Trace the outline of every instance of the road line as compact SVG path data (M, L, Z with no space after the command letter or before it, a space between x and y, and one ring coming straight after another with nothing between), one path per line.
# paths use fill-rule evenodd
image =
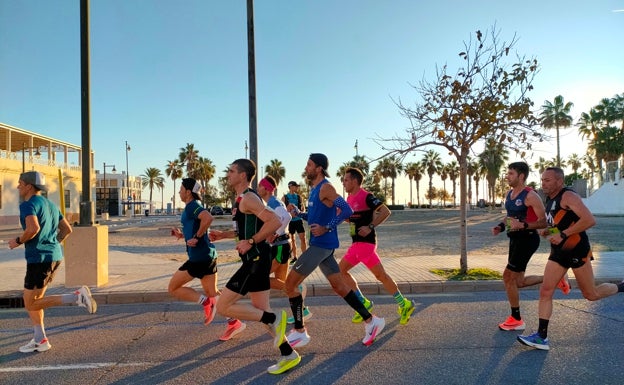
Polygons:
M0 373L32 371L68 370L73 370L96 369L111 367L125 367L148 366L153 366L154 363L143 362L131 363L120 363L111 362L107 363L89 363L65 365L52 365L30 366L14 367L0 368Z

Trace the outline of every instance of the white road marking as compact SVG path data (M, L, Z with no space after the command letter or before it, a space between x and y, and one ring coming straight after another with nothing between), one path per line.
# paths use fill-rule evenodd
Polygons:
M144 362L130 363L120 363L110 362L108 363L85 363L81 364L59 365L47 365L33 366L11 367L0 368L0 373L5 372L14 372L37 371L62 370L73 370L96 369L110 367L125 367L148 366L156 365L153 363Z

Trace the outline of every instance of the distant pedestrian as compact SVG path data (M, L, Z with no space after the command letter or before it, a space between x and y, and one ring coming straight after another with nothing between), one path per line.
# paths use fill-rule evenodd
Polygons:
M204 313L204 325L210 324L214 318L218 292L217 287L217 250L208 237L207 232L213 220L212 215L202 206L199 194L202 189L201 184L192 178L184 178L179 189L180 199L186 204L180 218L181 228L172 228L171 235L179 239L184 239L188 259L174 274L170 280L168 288L169 293L179 300L196 303L202 306ZM185 285L196 278L200 280L204 293L200 293Z
M547 237L551 244L551 252L545 267L543 283L540 288L538 309L539 321L537 332L526 336L522 335L516 338L523 344L543 350L549 350L549 340L547 336L549 321L553 311L552 298L556 285L567 273L567 269L572 269L578 286L585 298L590 301L596 301L620 292L624 292L624 281L619 284L603 283L596 287L591 262L593 258L590 244L586 230L595 225L596 221L590 210L586 207L579 195L564 185L564 173L562 169L557 167L548 167L542 174L541 178L542 188L547 197L545 206L548 228L542 231L541 235Z
M18 184L19 197L23 200L19 205L20 215L20 223L24 233L8 242L10 250L24 244L27 267L25 276L23 298L25 307L28 312L34 331L33 339L27 344L18 348L21 353L41 352L49 350L51 345L46 335L44 324L44 310L50 307L76 304L86 308L89 313L95 313L97 309L97 303L92 297L88 287L83 286L72 294L55 295L46 297L45 292L52 281L63 259L61 244L72 231L70 224L54 204L40 193L46 190L45 177L37 171L31 171L20 174Z
M291 237L291 246L292 260L291 264L297 260L297 241L295 235L296 234L300 242L300 249L301 253L306 252L307 246L306 235L303 220L299 217L293 217L289 224L288 230ZM289 192L285 194L282 200L285 205L293 204L300 211L304 211L303 199L299 192L299 184L295 181L290 181L288 184Z
M270 307L270 277L271 263L270 246L266 239L271 238L280 227L280 219L271 208L267 208L256 192L249 186L256 174L256 166L253 161L246 159L237 159L228 167L227 178L228 185L233 188L237 195L236 202L232 211L236 228L232 230L212 230L209 235L213 241L233 237L236 241L235 247L242 261L242 265L232 276L223 290L217 305L217 311L224 316L263 323L274 336L274 347L280 350L281 358L276 364L269 367L267 371L272 374L280 374L298 365L302 359L285 338L286 320L286 311L273 312ZM247 293L250 297L251 302L240 302Z
M304 346L309 343L310 337L304 324L303 313L304 304L302 295L298 288L301 283L318 267L330 283L333 290L341 297L357 312L361 315L365 323L365 336L361 343L367 346L371 345L384 328L385 320L371 314L346 283L335 258L335 250L339 245L337 230L338 225L351 216L353 212L349 205L336 191L327 178L328 159L324 154L314 153L309 156L305 169L305 173L312 186L308 202L308 213L301 213L294 204L289 204L288 208L293 215L297 215L308 222L310 229L310 246L302 253L289 272L286 281L285 290L289 300L294 319L294 327L288 335L289 342L295 347Z
M382 201L366 190L361 187L364 176L358 168L347 168L343 177L343 185L348 195L347 202L353 210L353 214L349 217L350 233L353 242L339 264L340 270L346 282L365 306L370 312L374 304L361 293L356 281L349 271L360 263L364 264L375 276L377 280L381 282L387 292L392 295L398 306L398 312L400 316L400 324L407 324L415 308L414 302L404 297L393 279L386 271L377 252L377 241L375 229L384 222L391 215L391 211ZM351 322L358 323L363 321L362 316L356 311Z
M529 165L524 162L509 163L506 178L507 182L511 188L507 193L505 202L506 216L503 221L492 229L492 234L497 235L505 231L509 239L509 251L507 264L503 273L503 279L507 296L511 307L511 315L502 323L498 325L501 330L511 331L524 330L525 324L521 317L519 288L526 287L542 283L544 277L535 275L525 276L525 272L529 261L539 246L540 241L537 229L546 228L546 218L544 206L542 200L536 192L525 184L529 174ZM561 288L565 294L569 294L570 288L568 281L562 279Z

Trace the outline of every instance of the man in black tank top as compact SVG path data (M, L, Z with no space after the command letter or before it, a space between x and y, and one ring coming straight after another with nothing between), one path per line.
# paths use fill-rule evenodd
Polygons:
M562 169L557 167L549 167L543 173L541 178L543 190L547 197L546 206L546 214L549 228L541 231L541 235L547 237L551 245L551 252L545 268L543 282L540 289L539 308L539 323L537 332L527 336L517 336L518 340L523 344L544 350L549 350L549 341L547 337L548 325L553 310L552 299L557 283L567 272L571 268L577 281L577 285L585 298L591 301L595 301L624 291L624 281L618 285L606 283L596 286L591 265L592 253L585 230L595 225L596 221L594 217L578 195L573 191L564 187L564 174Z
M505 231L509 239L508 261L503 273L503 279L507 296L511 309L511 314L503 323L498 324L501 330L511 331L524 330L525 324L520 315L520 299L519 288L540 284L543 277L534 275L525 276L526 268L530 259L538 248L540 240L536 230L546 227L546 219L544 206L540 197L535 191L525 184L529 173L529 166L524 162L514 162L509 164L506 178L511 189L507 194L505 202L506 216L503 221L492 229L492 234L496 235Z
M267 371L272 374L281 374L299 364L301 358L297 352L292 349L285 336L287 316L284 310L273 312L269 304L271 262L270 247L267 241L281 226L280 220L273 210L267 207L255 191L251 189L250 184L256 174L256 167L253 161L246 159L238 159L231 164L227 173L228 184L237 192L237 199L232 212L236 229L224 231L214 230L210 232L210 240L215 241L227 238L236 239L235 247L242 261L242 265L233 275L227 283L217 303L217 312L224 316L244 320L261 322L266 325L270 333L274 335L274 347L280 350L281 358L276 364L269 367ZM239 301L248 293L252 301L246 302Z

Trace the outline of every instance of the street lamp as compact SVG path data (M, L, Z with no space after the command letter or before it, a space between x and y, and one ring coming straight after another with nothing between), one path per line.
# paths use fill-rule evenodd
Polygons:
M125 141L126 159L126 199L128 204L126 208L126 210L130 209L130 204L129 206L130 198L129 178L128 167L128 153L131 149L127 141Z
M26 147L25 143L23 143L22 150L22 173L26 172L25 171L25 150L28 149L36 149L35 156L40 158L41 154L39 151L39 147Z
M244 146L245 152L245 158L247 158L248 150L248 144L246 139L245 142L245 148Z
M107 213L108 211L107 193L106 178L106 168L108 167L112 167L112 172L116 172L116 170L115 165L107 165L104 161L103 166L103 188L104 202L104 206L102 212L103 213Z

